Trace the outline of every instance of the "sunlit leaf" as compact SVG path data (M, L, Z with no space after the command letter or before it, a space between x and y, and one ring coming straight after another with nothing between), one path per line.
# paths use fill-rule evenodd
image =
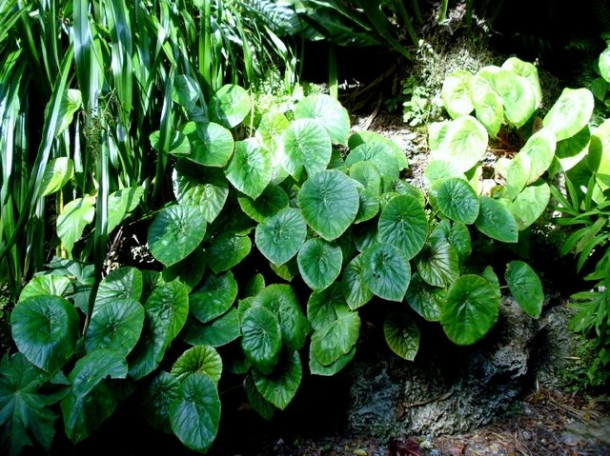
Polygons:
M180 380L184 380L187 376L195 374L202 374L207 376L217 384L219 381L222 373L223 367L222 359L217 351L213 347L205 345L197 345L188 349L181 354L172 366L170 373Z
M350 128L350 119L347 111L337 99L325 94L310 95L299 101L295 107L295 116L297 119L310 118L318 120L328 133L333 144L337 144L346 145Z
M268 260L277 265L282 265L295 256L305 240L307 232L307 226L305 220L298 209L287 207L280 210L273 215L265 219L256 227L255 236L255 242L258 249Z

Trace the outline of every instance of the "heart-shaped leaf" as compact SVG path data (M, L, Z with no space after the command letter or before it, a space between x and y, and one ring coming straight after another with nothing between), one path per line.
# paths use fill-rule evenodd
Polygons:
M234 147L234 140L230 131L226 128L214 122L189 122L183 128L182 133L187 137L190 144L190 154L187 158L192 161L199 164L212 167L224 167L229 161L233 153Z
M320 291L331 285L339 275L341 271L342 261L342 252L340 247L324 241L318 238L307 240L298 253L297 259L299 270L304 281L313 291Z
M465 70L457 70L447 75L444 81L441 92L441 98L448 113L453 118L469 114L473 111L474 107L470 95L470 82L473 77L471 73Z
M518 128L522 127L533 115L537 107L537 95L535 89L527 78L518 75L508 70L501 69L493 74L492 83L494 89L502 99L505 115L508 122Z
M429 239L430 243L441 241L447 242L451 245L458 255L461 262L468 258L472 252L470 232L464 223L456 222L451 223L447 220L442 220L432 231Z
M185 285L178 281L173 281L168 283L164 283L154 289L146 301L145 305L145 309L147 316L154 316L162 327L165 334L165 344L166 346L178 335L185 323L188 315L189 307L189 303L188 290Z
M543 125L553 131L558 141L571 137L583 129L589 122L593 113L595 103L594 98L590 90L583 88L573 89L565 87L560 96L545 116L543 120Z
M332 286L320 292L315 292L310 295L307 304L307 316L314 330L320 330L332 323L338 318L338 314L349 310L346 304L345 299L338 284L333 284Z
M347 111L337 99L325 94L310 95L299 101L295 107L295 119L309 118L316 119L325 129L330 137L333 144L346 145L350 128L350 119Z
M541 281L536 273L527 263L520 261L511 261L507 266L505 274L505 279L514 298L521 308L529 315L534 318L538 318L540 316L544 299L544 294Z
M518 242L518 226L514 217L504 204L498 200L485 196L480 196L480 208L479 215L475 223L477 229L488 236L501 242L514 243Z
M195 316L201 323L206 323L225 313L229 309L236 299L238 291L238 285L231 271L219 275L213 274L207 274L201 286L192 293L189 298L189 305L191 314Z
M411 278L411 281L405 297L410 307L425 319L429 321L440 321L440 310L446 299L446 289L432 286L422 280L418 273L414 273Z
M402 358L410 361L414 360L419 348L420 338L420 331L415 321L406 314L402 313L395 313L385 320L383 328L385 339L388 345L392 351Z
M539 181L525 188L509 205L509 209L515 219L519 231L523 230L533 224L544 212L550 200L550 188L541 178Z
M361 321L358 313L349 311L346 306L343 310L337 312L337 318L331 323L314 332L311 338L311 349L318 362L325 366L328 366L336 362L340 357L349 353L352 349L358 340ZM341 309L337 307L336 310Z
M234 154L225 171L227 178L235 188L254 199L256 199L264 190L271 180L271 164L269 154L260 144L256 138L249 138L245 140L236 142Z
M245 196L239 196L238 199L239 204L243 212L257 222L262 222L266 217L270 217L280 210L288 206L289 201L288 196L282 188L276 185L268 185L259 196L255 199Z
M258 249L268 260L277 265L282 265L295 256L305 240L307 232L307 226L305 220L298 209L287 207L267 218L256 227L255 234L255 242Z
M250 111L252 101L247 91L243 88L237 85L232 84L228 84L221 87L213 96L209 103L210 109L210 114L213 119L228 128L232 128L240 124L246 117Z
M171 433L169 414L170 404L178 397L180 386L180 382L172 375L165 371L159 371L146 386L144 390L144 394L147 400L142 402L142 415L150 426L168 433Z
M297 119L291 123L285 131L283 136L285 157L283 166L296 180L300 180L304 169L310 176L316 173L325 170L331 159L332 147L332 143L330 137L326 131L319 123L312 119Z
M144 193L144 189L141 187L129 187L111 193L108 198L108 233L112 232L117 227L126 219L133 210L137 208Z
M36 296L47 295L64 296L71 286L70 280L67 276L45 275L40 276L34 276L23 288L19 296L19 302L23 301L28 298Z
M354 347L346 354L341 356L334 362L326 366L320 363L317 359L310 345L309 366L310 372L312 375L329 376L333 376L347 366L353 359L356 353L356 347Z
M373 293L383 299L400 302L403 299L409 285L411 273L411 268L408 260L402 251L393 245L386 243L377 243L363 251L362 255L363 269L363 278L365 283Z
M431 151L431 158L434 160L441 160L449 162L456 171L461 172L465 172L475 166L485 153L488 145L488 134L486 129L478 120L468 115L459 117L450 122L445 129L434 129L430 130L430 145L436 145Z
M209 345L215 347L223 346L237 339L240 335L240 324L237 309L231 308L230 310L218 318L205 324L193 319L189 320L181 336L184 341L191 345Z
M380 215L378 223L378 237L381 242L387 243L399 248L408 259L413 258L421 249L425 241L428 234L428 222L423 208L420 203L415 197L408 195L398 195L391 199L383 209Z
M243 259L247 257L251 251L252 243L248 236L239 235L231 233L223 233L214 239L206 251L207 263L214 273L219 273L228 270L241 263Z
M255 306L247 309L241 320L242 340L242 347L245 355L249 362L258 370L263 373L268 374L272 371L278 361L282 343L281 330L279 322L275 315L265 307L259 306Z
M421 278L430 285L438 287L444 288L453 282L459 275L459 258L457 253L449 243L445 241L435 241L426 245L415 259L417 270Z
M354 310L364 305L370 301L374 295L372 291L368 287L365 282L363 274L364 268L361 254L351 260L344 269L342 280L342 287L345 299L350 309Z
M293 351L290 355L283 357L281 361L271 374L263 374L255 370L251 373L256 387L264 399L270 402L281 410L285 409L295 396L302 378L302 367L300 357L297 351Z
M270 420L274 416L277 409L274 405L263 397L256 387L252 378L252 376L248 376L245 381L245 388L248 400L248 402L257 413L265 420Z
M222 373L223 367L222 359L216 349L207 345L197 345L184 351L173 365L170 372L179 380L183 380L188 376L195 374L202 374L207 376L217 384L218 384Z
M480 206L478 196L472 187L464 180L455 177L436 181L432 186L439 209L445 216L453 220L466 224L470 224L474 223L478 216Z
M124 266L112 271L100 282L95 301L96 307L100 307L105 304L118 300L131 299L129 300L139 301L142 295L143 285L143 276L139 269L128 266Z
M74 163L72 159L65 157L59 157L48 161L47 165L45 169L40 187L40 197L46 196L55 192L62 188L74 175Z
M101 305L96 303L85 337L85 347L88 353L100 349L110 349L125 357L133 350L139 339L143 327L145 314L143 306L138 302L132 299L122 299L116 298Z

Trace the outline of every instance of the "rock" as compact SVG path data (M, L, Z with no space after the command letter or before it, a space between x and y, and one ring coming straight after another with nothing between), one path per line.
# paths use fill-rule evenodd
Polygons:
M466 432L487 424L500 412L506 409L523 391L527 381L532 350L532 342L536 335L538 325L536 321L525 314L511 298L503 298L498 323L483 340L470 347L458 347L448 342L436 323L430 332L422 331L421 352L414 362L403 361L388 350L373 354L364 349L362 357L356 360L349 371L351 404L348 413L348 426L351 431L386 438L395 435L425 435L434 436Z

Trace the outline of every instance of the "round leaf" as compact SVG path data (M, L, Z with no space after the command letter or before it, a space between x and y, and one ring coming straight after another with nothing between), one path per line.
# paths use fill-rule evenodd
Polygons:
M405 297L410 307L425 319L429 321L440 321L440 310L446 299L446 289L431 286L422 280L418 273L413 273L410 284Z
M68 301L58 296L46 295L41 295L28 298L16 304L11 314L11 325L12 335L19 351L35 366L50 372L54 372L61 368L64 364L73 355L79 333L79 319L77 311Z
M250 111L251 107L251 99L247 91L238 85L228 84L221 87L213 96L210 102L210 112L213 119L228 128L232 128L240 124L246 117Z
M443 220L434 228L430 235L430 242L432 243L442 241L448 242L458 254L459 258L462 262L470 255L472 250L470 233L467 227L463 223L457 222L450 223L448 220Z
M288 206L289 201L288 196L282 188L276 185L268 185L259 196L255 199L245 196L238 197L238 201L241 208L244 213L257 222L262 222L266 217L270 217L280 210Z
M40 187L40 197L42 197L53 193L62 188L74 175L74 161L66 157L59 157L48 161L47 165L45 169Z
M170 421L173 432L183 444L192 450L204 453L213 443L217 433L220 420L221 405L216 385L207 375L190 375L181 383L177 398L170 404Z
M508 265L505 274L505 279L514 298L521 308L529 315L534 318L538 318L540 316L544 299L544 294L541 281L536 273L527 263L520 261L511 261Z
M227 164L233 153L234 145L233 137L230 131L221 125L211 122L200 122L196 123L190 122L183 129L183 134L188 138L190 145L190 154L187 159L202 165L214 167L223 167Z
M223 314L229 309L237 297L238 291L238 285L231 271L220 275L210 274L206 276L201 286L190 295L189 302L190 312L202 323L206 323Z
M523 230L533 224L544 212L550 200L550 188L544 181L540 180L538 182L525 188L509 205L509 209L515 219L519 231Z
M116 300L131 300L138 301L142 295L143 283L143 276L139 269L134 267L124 266L112 271L100 282L95 301L97 307Z
M264 190L271 180L271 164L269 154L258 142L255 138L250 138L235 143L235 150L228 167L224 170L227 178L235 188L254 199L258 197Z
M258 249L268 260L277 265L282 265L295 256L305 240L307 232L306 222L300 212L296 208L287 207L267 218L256 227L255 234L255 242Z
M139 204L145 190L140 186L121 189L111 193L108 198L108 232L111 232L122 223Z
M358 255L345 267L342 279L342 286L345 299L350 309L354 310L364 305L370 301L374 295L365 283L363 273L364 268L361 255Z
M498 200L485 196L480 196L480 208L479 215L475 223L478 230L489 237L503 242L514 243L518 242L518 225L512 213Z
M368 248L362 253L363 271L362 273L364 281L371 291L380 298L392 301L402 301L409 285L411 273L411 268L408 260L401 250L393 245L385 243L378 243Z
M378 223L378 236L380 241L390 244L399 248L409 260L412 258L420 251L423 246L428 234L428 222L424 210L419 201L415 197L408 195L399 195L391 199L382 211Z
M573 89L565 87L559 98L547 113L543 120L543 125L553 131L558 141L568 138L576 134L584 128L589 122L593 113L595 103L592 93L586 88Z
M477 342L488 332L495 323L499 314L500 292L499 288L480 276L470 274L459 277L448 290L446 303L441 307L441 323L445 332L451 341L459 345L468 345Z
M421 278L430 285L443 288L449 285L459 274L459 258L457 253L449 243L445 241L437 241L426 245L422 251L415 259L417 270Z
M219 273L228 270L241 263L243 259L249 255L252 245L250 238L248 236L238 235L231 233L223 233L214 239L206 251L207 263L214 273Z
M332 152L332 145L330 137L323 127L317 122L311 119L297 119L291 123L284 133L284 148L285 154L284 167L297 181L301 178L304 168L309 176L319 172L325 170L330 161Z
M504 121L504 109L501 97L494 91L490 90L484 95L478 98L475 104L475 111L476 117L486 128L490 136L496 137Z
M46 275L34 276L23 288L19 296L19 302L31 297L43 295L48 295L63 296L69 290L71 283L67 276Z
M223 346L237 339L240 335L240 324L236 308L232 308L220 317L206 324L202 324L196 320L189 320L182 334L182 339L187 343L191 345L209 345L215 347Z
M148 233L148 242L152 255L164 265L169 266L178 262L185 258L202 242L206 229L206 220L196 207L174 204L162 210L151 224Z
M384 186L387 188L397 180L400 174L401 167L399 163L395 158L392 148L388 144L377 141L376 142L366 143L360 145L351 150L346 159L346 164L350 169L351 174L351 167L362 162L373 164L377 169L384 183Z
M525 62L516 57L510 57L502 64L502 68L512 72L527 79L534 92L536 103L536 107L539 107L542 100L542 94L537 67L533 64L529 62Z
M307 241L301 248L298 254L297 259L299 270L304 281L310 288L316 291L320 291L331 285L339 275L341 271L342 261L342 252L339 246L330 244L320 239L316 238Z
M298 195L298 200L303 216L311 228L327 241L331 241L342 235L354 221L358 211L359 203L359 196L356 182L338 170L326 170L313 175L304 183Z
M217 384L221 377L223 366L222 360L218 352L213 347L205 345L198 345L188 349L176 360L171 369L171 374L181 381L188 376L195 374L202 374L207 376Z
M161 325L161 333L165 335L164 343L167 345L178 335L185 323L188 315L189 303L188 290L185 285L177 281L173 281L156 287L148 298L145 304L145 308L146 314L155 320L155 325Z
M510 71L502 69L494 73L492 81L494 90L499 94L503 101L505 116L509 123L519 128L523 126L532 116L536 110L537 104L536 92L529 80Z
M461 116L450 122L445 131L442 140L437 140L438 146L431 150L431 159L436 160L448 161L457 172L465 172L474 167L486 152L488 144L488 134L486 129L478 120L471 116Z
M310 295L307 304L307 316L314 330L320 330L334 322L340 313L349 311L340 288L336 283L330 287L320 292L315 292Z
M472 74L465 70L456 70L447 76L444 81L441 92L441 97L449 115L454 118L464 115L470 114L474 108L470 95L470 82L472 78Z
M415 321L405 314L394 314L385 320L383 329L386 342L392 351L402 358L410 361L414 360L419 348L420 338L420 334L419 329Z
M349 353L355 345L358 339L361 321L358 313L345 309L337 314L337 319L331 323L314 332L311 338L311 350L318 362L325 366L328 366L336 362L340 357Z
M189 291L199 284L202 278L206 268L206 252L200 248L196 248L192 253L183 260L173 265L162 270L161 275L163 282L170 282L177 279L187 287Z
M337 99L325 94L316 94L310 95L299 101L295 107L295 116L297 119L310 118L318 120L328 133L333 144L346 145L350 127L350 121L348 112Z
M145 312L143 306L133 299L118 298L95 306L85 337L85 347L88 353L98 349L110 349L125 357L133 350L139 339L143 328Z
M300 358L297 351L293 351L290 355L284 357L281 362L272 373L266 375L254 370L252 375L256 388L264 399L271 403L280 409L284 410L296 394L302 378L302 367Z
M245 355L249 362L260 371L267 374L271 372L277 363L282 343L281 330L279 322L275 315L269 309L259 306L249 308L244 314L241 322L242 336L242 347Z
M440 210L445 216L453 220L467 224L472 224L477 219L479 211L479 200L477 195L473 188L463 179L455 178L450 178L442 180L437 180L433 185L434 192L435 190L437 203Z

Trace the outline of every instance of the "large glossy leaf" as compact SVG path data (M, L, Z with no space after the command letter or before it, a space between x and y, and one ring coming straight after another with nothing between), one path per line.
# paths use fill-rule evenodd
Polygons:
M216 121L228 128L232 128L240 124L245 118L251 110L251 99L247 91L243 88L237 85L232 84L228 84L221 87L213 96L209 104L211 117Z
M396 159L393 149L386 143L378 141L368 143L364 143L351 150L346 159L346 164L350 169L351 174L351 167L362 162L373 164L377 169L386 190L398 179L401 168L401 162Z
M237 339L240 335L240 323L237 310L233 308L220 317L210 322L203 324L193 319L188 322L182 334L182 339L187 343L191 345L209 345L215 347L223 346Z
M264 373L270 373L278 362L280 352L282 344L281 328L278 319L271 311L264 307L260 306L255 306L247 310L244 314L241 320L242 340L242 347L246 357L256 369Z
M297 259L299 270L304 281L313 291L320 291L331 285L339 275L341 271L342 261L342 252L340 247L329 243L318 238L314 238L307 241L301 248L298 254Z
M215 439L220 421L221 405L216 385L208 376L200 374L194 374L188 376L181 382L177 398L171 403L169 412L171 428L180 441L191 450L199 452L205 452L211 446Z
M190 144L190 154L187 158L196 163L207 166L216 167L222 167L226 165L233 154L234 146L234 140L230 131L224 127L214 122L188 122L181 132L187 137Z
M189 302L190 312L202 323L206 323L225 313L229 309L236 299L238 291L238 285L231 271L219 275L213 274L207 274L201 286L192 293L189 298Z
M104 349L99 349L91 352L78 360L73 369L68 376L71 382L71 394L78 396L84 396L92 392L96 386L106 378L111 378L115 379L127 377L127 366L124 356L114 350Z
M45 392L42 387L49 380L49 375L29 362L22 353L17 353L11 356L4 355L0 364L0 401L2 412L0 416L0 446L7 455L17 455L23 452L24 447L33 446L36 441L45 451L50 452L52 441L56 431L54 426L57 416L48 406L59 399Z
M533 224L544 212L550 200L550 188L541 178L539 181L525 188L509 205L509 209L516 221L517 225L519 231L523 230Z
M179 161L172 174L172 185L174 195L179 204L186 206L196 206L201 212L208 223L210 223L214 221L224 206L229 193L228 182L223 172L217 169L198 166L186 161Z
M271 284L260 291L252 300L252 305L264 307L272 312L279 320L283 344L293 350L298 350L302 348L310 331L310 326L309 322L304 314L297 297L292 287L286 284Z
M258 249L268 260L277 265L283 264L295 256L305 240L307 232L307 226L304 218L298 210L290 207L286 207L267 218L256 227L255 236L255 242Z
M509 58L502 64L502 68L512 72L527 79L534 92L536 103L536 107L539 107L542 100L542 94L537 67L533 64L529 62L526 62L514 56Z
M256 387L262 397L283 411L292 400L296 393L300 384L302 377L302 367L300 357L297 351L294 351L289 355L282 357L281 361L271 374L263 374L255 370L251 373Z
M298 119L309 118L316 119L324 127L334 144L346 145L350 128L350 119L347 111L337 99L325 94L316 94L310 95L299 101L295 107L295 117Z
M138 301L142 295L143 285L143 276L139 269L129 266L124 266L112 271L100 282L95 301L96 307L100 307L107 303L111 303L117 300L123 300L128 299Z
M11 313L11 326L12 336L19 351L35 366L53 373L62 367L73 355L79 333L79 319L77 311L68 301L58 296L48 295L41 295L28 298L16 304Z
M61 240L64 248L70 253L73 249L74 245L81 237L86 226L92 223L95 215L94 198L89 196L82 198L78 198L66 204L57 218L56 226L57 230L57 234Z
M537 274L527 263L520 261L511 261L507 266L505 274L505 279L514 298L521 308L529 315L535 318L540 316L544 299L544 294L542 284Z
M434 286L444 288L451 284L459 276L459 257L457 253L447 241L434 241L426 245L414 260L420 277L428 284Z
M331 159L332 147L332 143L330 137L326 131L319 123L312 119L297 119L291 123L283 134L285 158L283 165L286 170L297 180L301 178L304 170L310 175L325 170Z
M252 375L249 375L245 381L245 388L248 400L249 403L252 407L260 416L266 420L270 420L274 416L277 409L274 405L263 397L256 387Z
M504 204L498 200L485 196L480 196L480 211L477 219L475 225L479 231L492 238L503 242L514 243L518 242L518 226L514 217Z
M446 241L451 245L458 255L461 262L462 262L471 254L472 250L470 233L465 224L458 222L454 222L452 223L447 220L442 220L431 232L429 240L431 244L438 241Z
M145 308L145 317L144 324L140 338L134 349L130 354L128 359L129 369L129 376L137 380L140 379L154 371L162 359L168 346L168 331L167 326L161 317L152 312L148 312Z
M370 301L374 295L373 293L365 283L363 274L364 268L361 254L352 259L344 269L341 285L345 299L349 307L354 310L364 305Z
M266 217L270 217L280 210L288 206L289 201L288 196L282 188L276 185L268 185L256 199L253 199L247 196L239 196L238 199L239 204L243 212L257 222L262 222Z
M472 168L482 158L486 151L488 143L488 133L484 126L472 116L461 116L452 121L443 129L430 129L430 144L437 146L431 149L431 158L449 162L456 171L461 172L465 172Z
M337 307L337 318L332 322L318 330L314 331L311 338L311 349L318 362L324 366L328 366L337 361L340 357L349 353L355 345L358 340L361 322L358 313L349 311L348 307L342 308Z
M219 273L228 270L241 263L243 259L247 257L251 250L252 244L250 237L231 233L222 233L212 241L206 251L207 263L214 273Z
M153 315L159 318L166 336L165 343L168 344L178 335L185 323L188 315L189 307L189 299L187 286L178 281L173 281L168 283L164 283L154 289L145 304L145 310L148 315Z
M547 113L543 120L543 125L553 131L558 141L571 137L583 129L589 122L591 118L595 104L593 95L588 89L584 88L573 89L565 87L560 96Z
M45 169L40 187L40 197L46 196L55 192L62 188L74 175L74 163L72 159L65 157L59 157L48 161L46 168Z
M145 314L143 306L135 300L127 298L118 298L107 302L102 305L96 304L85 336L85 347L88 353L101 349L107 349L112 350L125 357L132 351L139 339L143 328Z
M453 220L467 224L472 224L477 219L479 211L479 200L477 195L473 188L467 182L462 179L456 177L436 181L432 186L438 206L443 215Z
M175 376L178 380L184 380L187 376L195 374L202 374L207 376L217 384L218 384L222 373L223 367L222 359L216 349L211 346L205 345L197 345L188 349L176 360L171 369L170 373Z
M382 150L376 146L377 144L381 144L388 148L391 156L398 167L400 171L408 168L409 164L404 151L395 141L384 136L380 133L373 131L365 130L367 131L360 131L350 136L348 143L349 148L353 151L357 147L362 144L367 144L374 146L374 150ZM385 152L381 152L380 153L385 154Z
M334 362L326 366L320 363L317 359L310 344L309 365L309 370L312 375L329 376L333 376L347 366L353 359L356 353L356 347L354 347L346 354L341 356Z
M359 204L359 196L356 182L338 170L326 170L313 175L304 183L298 195L298 201L304 218L309 226L327 241L332 241L345 232L355 219Z
M19 302L31 297L45 295L65 296L65 293L70 289L71 283L69 278L65 276L51 275L34 276L23 288L19 296Z
M108 232L112 232L117 227L128 217L133 210L137 208L144 193L144 189L141 187L129 187L111 193L108 198Z
M469 114L473 111L474 107L470 94L470 82L472 78L472 74L465 70L456 70L448 75L444 78L441 94L441 98L448 113L453 118Z
M337 318L338 314L349 310L347 306L339 284L333 284L332 286L320 292L315 292L310 295L307 304L307 316L314 330L320 330L334 322Z
M158 260L167 266L177 263L187 257L202 241L206 231L206 220L196 207L174 204L162 210L156 217L149 228L148 235L148 241L151 253Z
M417 198L409 195L400 195L391 199L383 209L379 218L378 225L378 237L381 242L387 243L399 248L408 259L413 258L421 249L425 241L428 234L428 222L423 208Z
M505 115L508 122L518 128L522 127L533 115L537 107L537 95L535 89L527 78L518 75L508 70L502 69L493 74L492 84L494 89L500 96L503 102Z
M253 138L249 138L245 140L236 142L234 154L225 171L227 178L235 188L254 199L261 195L265 188L270 182L272 177L272 173L270 157L268 151L261 146L257 139Z
M440 321L440 310L446 299L446 289L442 288L434 287L424 282L417 272L412 275L410 284L406 294L405 299L411 308L428 321Z
M388 345L393 352L402 358L410 361L414 360L419 348L420 338L420 332L418 327L414 320L404 313L395 313L385 320L383 328L385 339Z
M402 301L409 285L411 273L411 268L408 259L400 249L389 243L377 243L362 252L363 272L362 271L364 281L370 290L377 296L383 299L394 301Z
M180 383L176 377L165 371L158 371L146 385L143 394L146 400L142 402L142 414L148 424L154 428L171 434L171 429L169 415L169 411L171 404L178 396L180 387Z
M447 293L447 300L441 309L441 323L446 334L451 341L460 345L468 345L477 342L488 332L495 323L498 317L500 298L500 288L480 276L469 274L460 277L452 284Z

